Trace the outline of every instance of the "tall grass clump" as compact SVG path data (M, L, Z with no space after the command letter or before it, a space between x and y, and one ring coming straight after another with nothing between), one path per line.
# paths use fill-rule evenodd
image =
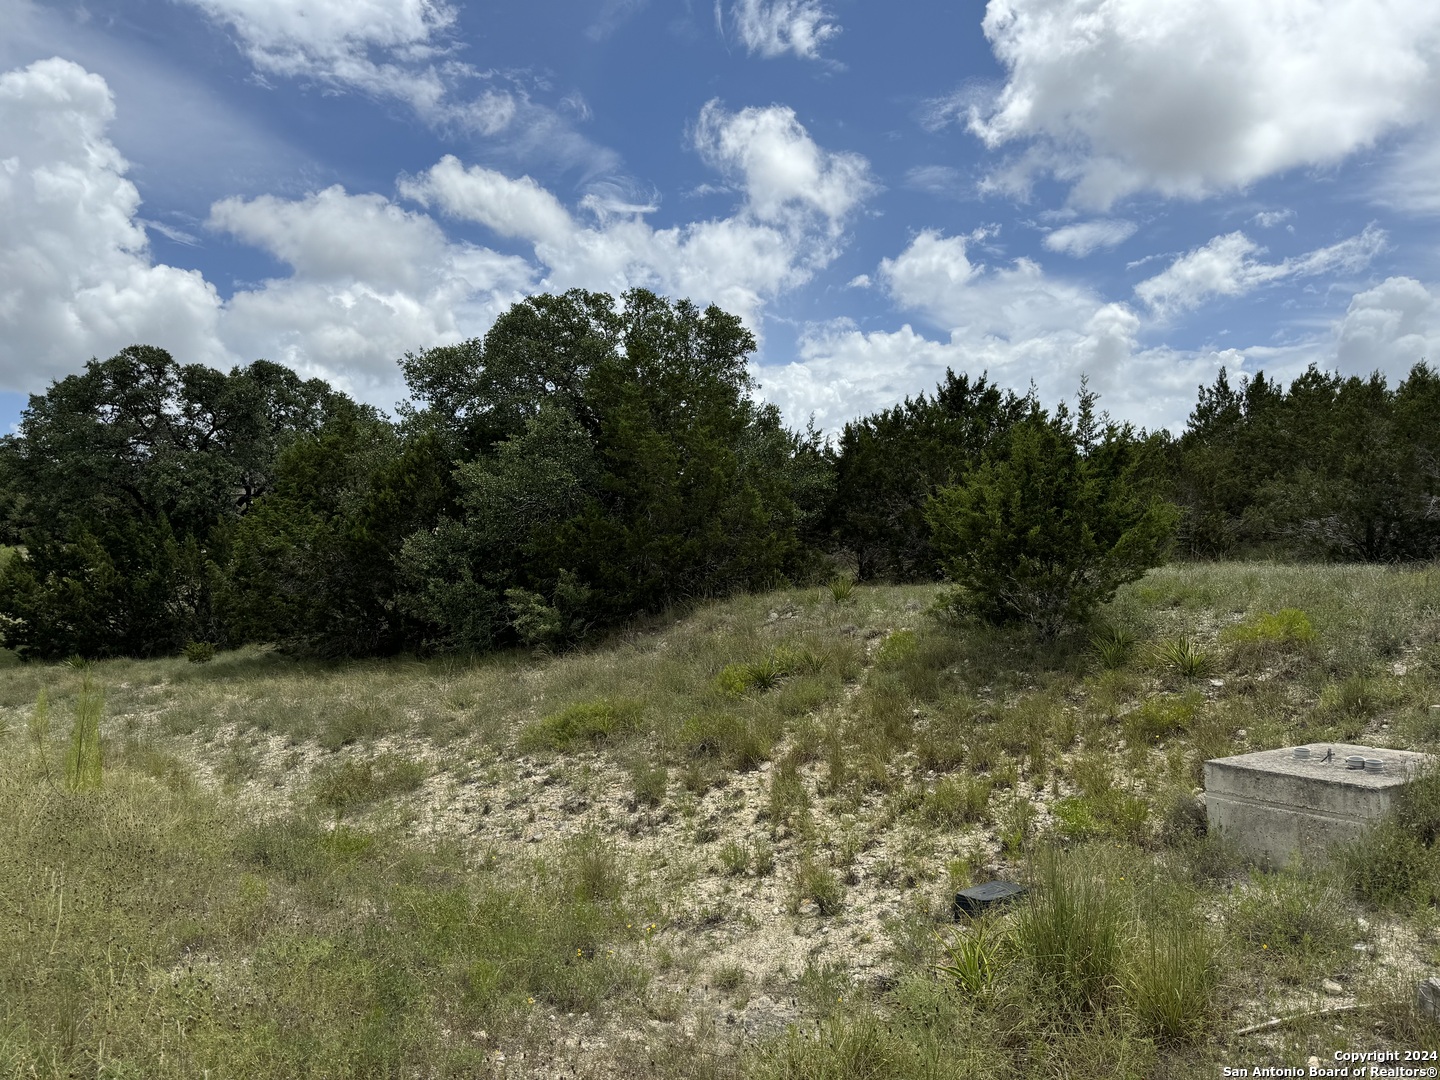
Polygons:
M1015 939L1018 949L1028 961L1044 993L1071 1008L1087 1011L1101 1008L1120 982L1125 933L1125 915L1119 899L1111 893L1097 869L1084 854L1066 853L1050 846L1038 850L1032 859L1033 889L1016 916Z
M1178 911L1155 913L1141 921L1124 970L1123 982L1128 1006L1140 1026L1153 1038L1181 1043L1202 1035L1213 1012L1220 973L1218 944L1207 923L1192 910L1183 907Z
M101 786L103 777L103 759L100 735L100 720L104 704L103 692L96 688L87 674L82 683L75 705L75 716L66 763L66 783L71 791L92 790Z
M856 585L855 579L848 575L838 575L829 582L828 587L834 603L841 604L852 602L854 598L854 592Z

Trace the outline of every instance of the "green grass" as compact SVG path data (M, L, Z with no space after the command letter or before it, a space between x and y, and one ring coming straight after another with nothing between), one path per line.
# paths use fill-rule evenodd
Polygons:
M426 779L427 771L422 764L391 754L368 760L344 762L321 770L314 781L314 799L317 806L338 818L389 797L417 790Z

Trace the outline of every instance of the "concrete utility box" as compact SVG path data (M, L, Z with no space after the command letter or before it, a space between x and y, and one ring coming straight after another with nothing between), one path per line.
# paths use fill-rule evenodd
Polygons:
M1284 863L1297 853L1308 858L1323 856L1333 845L1352 842L1387 813L1398 791L1427 762L1426 754L1346 744L1317 743L1210 760L1204 766L1208 827L1271 865ZM1349 765L1353 759L1367 764L1357 769Z

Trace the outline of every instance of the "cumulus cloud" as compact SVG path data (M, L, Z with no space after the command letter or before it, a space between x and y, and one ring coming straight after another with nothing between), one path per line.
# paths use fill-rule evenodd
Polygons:
M1135 223L1126 220L1108 219L1099 219L1070 225L1053 230L1045 235L1043 242L1048 249L1082 258L1099 249L1115 247L1133 235L1137 229Z
M1046 404L1073 396L1084 374L1113 413L1154 425L1174 423L1189 411L1197 381L1211 378L1221 362L1213 356L1140 347L1141 319L1128 305L1109 302L1085 285L1048 276L1028 258L993 267L971 257L970 249L980 235L947 237L930 229L917 235L899 255L881 262L877 278L900 309L915 311L942 333L931 339L908 324L895 331L864 331L844 320L813 327L800 338L797 362L759 371L763 392L797 423L813 412L820 427L833 431L851 419L934 387L948 367L977 374L986 370L1000 384L1022 392L1033 382Z
M1386 233L1372 224L1358 235L1301 256L1267 264L1255 258L1265 250L1240 231L1222 235L1176 259L1167 269L1135 286L1135 294L1155 311L1165 313L1194 309L1212 296L1240 296L1262 286L1290 278L1313 276L1341 270L1356 270L1365 266L1386 246Z
M227 304L221 331L229 349L241 356L265 356L373 399L375 389L397 387L395 358L418 347L457 340L486 326L533 284L534 272L528 261L469 244L449 241L432 218L405 210L376 194L351 195L335 186L301 199L228 199L214 204L207 226L265 251L293 268L290 274L235 293Z
M751 107L730 114L713 98L701 109L694 133L695 146L705 161L741 184L747 196L747 210L760 220L773 223L792 219L797 211L819 213L836 231L860 202L877 190L866 159L859 154L827 151L817 145L797 119L793 110L785 106Z
M146 232L138 219L139 193L126 174L129 165L105 134L115 111L106 81L67 60L52 58L0 75L0 131L5 132L0 172L0 386L33 390L37 377L68 373L90 356L106 356L136 341L160 345L192 359L218 363L226 356L216 337L221 302L215 290L198 272L152 265Z
M990 0L982 27L1008 78L989 106L967 103L952 112L963 112L970 130L991 147L1035 139L1047 149L1002 182L1023 188L1026 173L1045 169L1073 183L1077 203L1103 208L1119 197L1142 189L1191 198L1238 187L1292 167L1335 163L1393 130L1431 119L1440 81L1440 8L1428 0L1299 0L1283 4L1259 4L1246 0L1082 0Z
M1398 378L1418 359L1440 348L1440 298L1414 280L1395 278L1355 297L1344 320L1283 347L1174 349L1145 343L1150 324L1130 305L1110 301L1085 284L1047 275L1037 263L1023 258L992 267L972 255L977 235L948 237L926 229L898 255L881 261L877 278L899 308L917 313L940 333L933 338L907 324L897 331L864 331L844 319L810 328L801 338L796 362L759 371L763 392L798 423L812 412L821 428L834 432L847 421L934 387L947 367L976 374L986 370L997 383L1021 392L1032 383L1045 405L1073 397L1083 374L1111 414L1154 428L1181 429L1194 404L1197 385L1211 383L1222 365L1237 374L1262 368L1283 380L1295 377L1309 364L1367 372L1375 366ZM1279 264L1259 262L1260 249L1240 233L1219 238L1181 258L1141 290L1141 298L1162 312L1215 294L1232 295L1282 277L1296 277L1363 265L1385 240L1377 228Z
M419 176L399 179L401 196L533 246L533 256L508 255L450 237L433 216L374 193L349 193L337 185L301 198L227 198L212 204L205 228L267 253L289 269L237 290L225 303L200 273L154 263L125 159L105 135L115 111L105 80L61 59L0 75L0 123L9 156L0 159L0 384L34 390L37 375L72 371L88 355L108 355L133 342L158 343L182 359L223 366L264 356L321 377L374 403L389 404L400 391L394 360L405 352L482 333L500 312L527 292L576 286L615 291L638 285L718 304L743 316L756 331L767 302L806 280L833 257L846 222L873 187L864 159L819 148L787 109L732 112L708 106L696 131L700 152L739 187L740 202L729 216L658 229L645 220L656 207L617 188L596 189L573 210L536 182L446 158Z
M1375 287L1355 295L1337 329L1336 359L1342 373L1365 376L1378 369L1393 380L1401 380L1415 363L1426 360L1432 368L1440 367L1440 293L1410 277L1391 277Z
M637 285L715 302L741 315L756 330L765 301L800 284L834 257L844 224L874 188L866 161L857 155L831 153L816 145L788 108L776 107L729 113L712 101L703 109L695 133L700 155L740 187L742 203L730 216L657 230L644 219L653 206L586 202L592 221L579 218L529 176L515 179L483 166L467 166L449 155L421 175L403 180L399 189L404 196L456 218L476 222L503 236L529 242L545 272L542 284L546 289L579 286L617 291Z
M819 59L821 45L840 33L841 27L817 0L739 0L731 7L731 17L737 36L751 54L771 59L791 52L800 59ZM717 2L717 22L721 18Z

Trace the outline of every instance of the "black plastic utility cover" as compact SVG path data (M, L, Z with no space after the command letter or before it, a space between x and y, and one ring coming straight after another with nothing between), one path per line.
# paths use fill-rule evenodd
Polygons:
M993 881L962 890L957 893L954 904L954 912L956 919L963 915L973 917L998 904L1004 903L1023 895L1027 892L1025 887L1005 881Z

